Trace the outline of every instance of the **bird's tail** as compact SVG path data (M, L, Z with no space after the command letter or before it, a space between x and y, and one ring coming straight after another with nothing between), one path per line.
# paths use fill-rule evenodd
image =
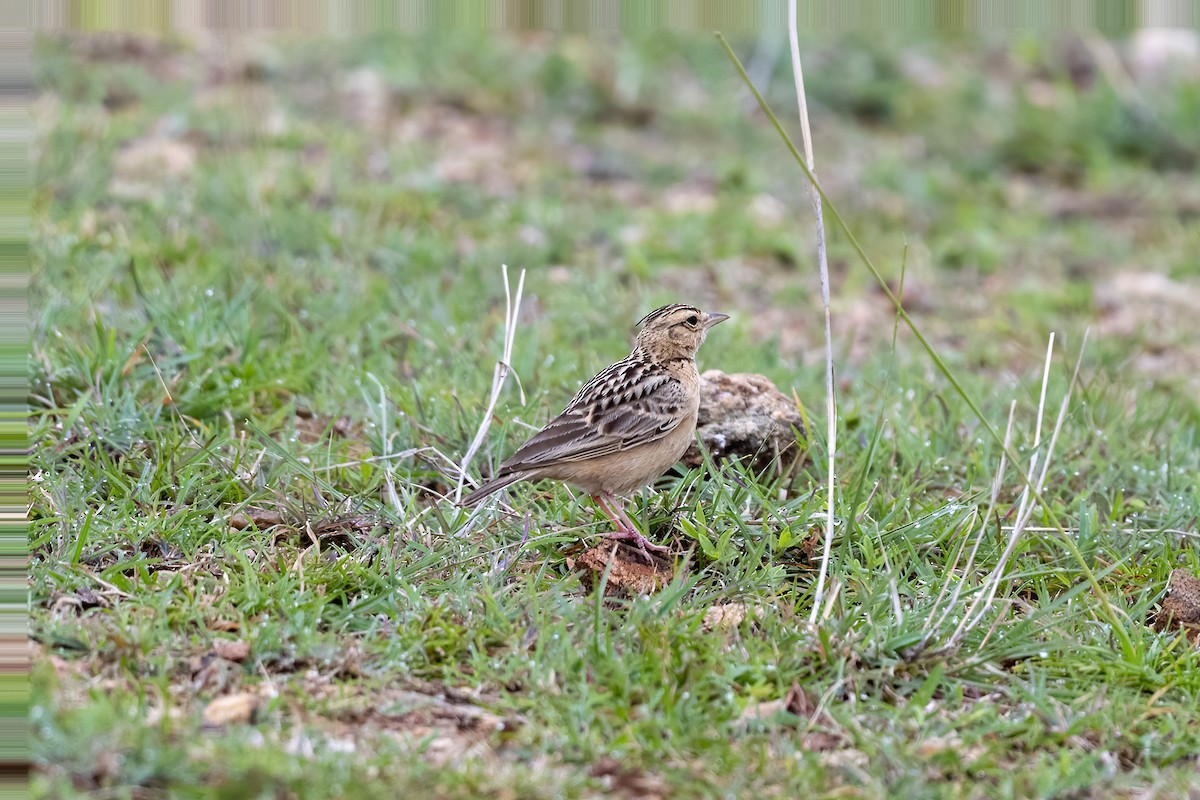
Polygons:
M477 489L459 501L458 506L463 507L471 507L476 505L481 501L492 494L526 477L524 472L513 472L501 476L485 483Z

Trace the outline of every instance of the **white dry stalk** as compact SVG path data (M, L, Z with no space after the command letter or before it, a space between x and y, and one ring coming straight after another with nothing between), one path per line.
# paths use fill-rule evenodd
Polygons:
M881 534L877 530L877 541L883 558L888 579L889 591L893 606L893 611L898 625L902 624L904 619L903 607L898 592L898 586ZM864 502L864 506L870 502L870 497ZM870 495L874 494L874 487ZM879 487L877 482L875 488Z
M367 376L375 383L379 391L378 415L383 452L381 457L386 461L390 461L392 455L391 450L391 442L387 424L389 413L385 389L381 381L372 373L368 372ZM386 463L384 470L384 480L388 502L399 519L403 517L403 505L396 490L393 473L395 467L390 463Z
M809 622L813 625L817 620L823 597L833 541L836 478L837 412L834 379L830 292L830 286L821 196L815 183L816 171L798 40L796 0L788 0L788 28L791 58L806 163L813 177L808 183L809 194L815 216L817 236L817 249L822 299L824 310L826 359L826 399L828 455L827 500L828 505L823 552Z
M962 639L983 620L990 611L1010 560L1035 509L1034 497L1041 499L1053 453L1068 412L1073 391L1077 383L1087 340L1087 332L1069 384L1060 406L1054 429L1046 446L1045 454L1041 461L1041 470L1037 469L1039 460L1036 451L1031 457L1027 480L1006 547L996 565L984 581L986 589L977 596L950 639L949 645L953 647L961 643ZM1048 348L1046 369L1043 374L1042 398L1044 398L1049 374L1049 363L1052 353ZM1035 438L1039 440L1042 424L1042 408L1039 408Z
M957 606L966 578L971 574L979 548L986 535L987 526L997 503L999 493L1007 466L1007 454L1010 448L1017 401L1012 400L998 467L994 477L988 506L981 518L979 530L962 571L962 576L955 584L955 588L937 620L928 628L922 641L922 645L926 644L935 632L939 630L952 610ZM941 603L947 584L944 585L928 617L933 618L941 607ZM955 560L948 572L952 575L957 567L957 562L965 545L965 539L956 556Z
M831 585L830 591L820 618L823 621L829 619L832 613L834 605L843 587L842 582L835 579Z
M1049 372L1051 364L1055 336L1055 332L1051 331L1049 336L1046 356L1044 362L1044 367L1037 416L1037 424L1035 430L1034 450L1036 450L1040 444L1042 428L1044 416L1045 402L1049 379Z
M331 471L391 460L407 458L419 454L434 451L432 447L418 447L383 455L326 465L313 467L312 471L317 473Z
M1038 450L1040 446L1045 413L1045 401L1049 380L1049 373L1052 360L1055 334L1051 331L1045 359L1034 432L1034 442L1027 474L1032 479L1036 478L1034 487L1026 482L1021 494L1014 526L1005 549L997 566L989 576L985 609L990 606L993 601L1005 567L1035 509L1035 505L1032 493L1040 495L1050 460L1048 452L1043 460L1041 473L1037 471L1040 454Z
M1062 528L1048 527L1026 526L1026 531L1033 533L1064 533L1071 536L1080 536L1080 528ZM1200 532L1171 528L1157 529L1157 533L1165 535L1174 535L1193 538L1200 538ZM1135 528L1110 528L1113 532L1128 535L1143 535L1147 529ZM1012 530L1012 526L1001 526L1001 530L1006 531Z
M1037 481L1033 486L1027 481L1020 496L1015 521L1004 551L992 571L986 576L983 586L972 602L948 641L948 646L956 647L968 633L978 625L992 606L996 591L1003 576L1009 560L1024 532L1025 527L1035 507L1031 499L1031 489L1040 494L1042 485ZM1032 482L1037 472L1039 453L1035 451L1031 455L1027 474ZM1039 441L1043 417L1043 409L1040 405L1035 428L1035 442ZM1043 373L1042 397L1044 398L1048 368ZM980 531L980 540L984 534L985 519Z
M467 476L467 467L485 440L498 399L508 376L512 372L511 359L524 283L525 269L521 269L515 294L511 292L507 265L502 265L502 271L506 302L506 311L504 337L501 359L495 363L490 399L475 436L458 468L459 475L454 497L456 503L460 500ZM521 404L526 401L521 390ZM518 387L520 390L520 382L518 377Z

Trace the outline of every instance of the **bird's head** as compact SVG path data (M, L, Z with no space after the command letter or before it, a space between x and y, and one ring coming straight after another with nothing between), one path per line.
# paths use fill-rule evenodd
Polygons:
M688 304L670 304L652 311L638 323L641 327L636 340L637 346L661 359L682 358L694 358L698 349L703 343L710 328L727 319L728 315L715 312L706 312Z

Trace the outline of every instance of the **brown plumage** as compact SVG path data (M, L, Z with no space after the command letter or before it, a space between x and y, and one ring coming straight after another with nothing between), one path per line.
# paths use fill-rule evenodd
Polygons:
M710 328L727 318L726 314L706 313L691 305L673 304L657 309L642 319L633 352L587 381L563 411L499 466L496 476L461 501L462 506L473 506L487 496L520 480L556 479L576 486L589 493L618 529L606 536L633 541L640 549L667 550L649 542L637 530L617 499L652 481L677 462L694 438L699 400L699 376L694 357Z

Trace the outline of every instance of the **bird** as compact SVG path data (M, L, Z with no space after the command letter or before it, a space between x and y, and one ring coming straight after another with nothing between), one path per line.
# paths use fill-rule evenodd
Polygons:
M650 561L649 550L666 554L670 549L653 543L640 533L624 509L622 498L654 480L676 463L694 440L700 399L700 380L695 358L710 329L730 317L724 313L706 312L690 304L674 303L653 310L637 323L640 328L631 353L588 380L564 409L501 464L493 477L460 501L459 506L473 507L485 498L517 482L551 479L573 485L587 493L616 528L603 536L632 543Z

